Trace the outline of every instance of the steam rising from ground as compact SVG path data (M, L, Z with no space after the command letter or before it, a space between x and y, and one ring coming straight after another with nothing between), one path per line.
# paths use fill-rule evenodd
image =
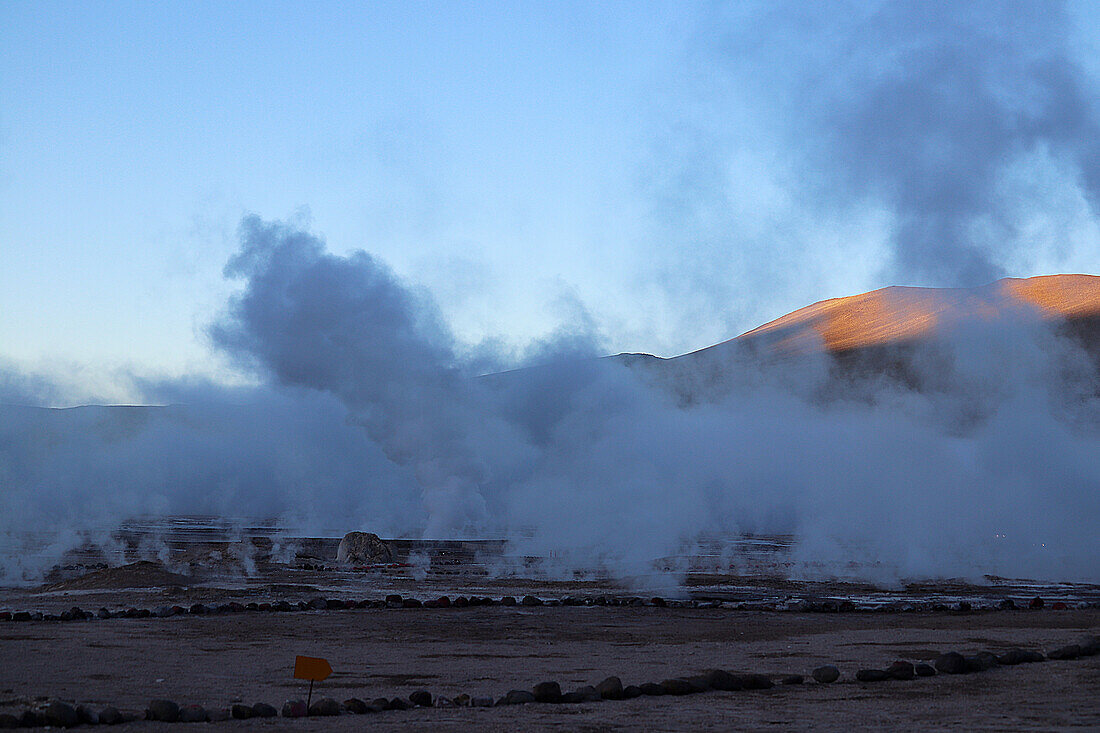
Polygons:
M652 577L653 560L689 551L700 538L751 533L794 533L799 572L832 572L850 561L862 564L854 573L877 577L979 576L983 573L1056 579L1099 579L1100 402L1095 361L1023 310L1000 321L968 323L931 341L911 359L924 387L919 391L885 380L840 384L829 372L828 356L770 362L733 345L718 361L635 362L577 357L578 333L568 337L570 359L483 378L469 372L427 294L403 285L381 262L362 252L336 257L309 231L248 217L241 225L241 249L225 270L245 284L211 332L216 343L263 379L267 386L234 390L198 385L149 385L148 390L187 404L140 410L84 408L71 413L9 407L0 412L3 531L9 541L26 528L46 533L56 552L135 514L208 513L231 516L279 515L287 525L368 529L385 535L508 536L517 552L553 556L557 570L603 567L620 577ZM8 575L29 570L18 553L4 553ZM668 384L691 386L689 402Z

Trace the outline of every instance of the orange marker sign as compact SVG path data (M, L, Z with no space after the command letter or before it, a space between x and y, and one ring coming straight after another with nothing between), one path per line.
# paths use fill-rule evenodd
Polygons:
M301 656L296 656L294 671L294 678L305 679L312 681L322 681L331 675L332 671L327 659Z

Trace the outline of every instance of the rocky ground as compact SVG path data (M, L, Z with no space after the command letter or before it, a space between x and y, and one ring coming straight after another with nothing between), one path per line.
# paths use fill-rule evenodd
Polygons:
M437 707L369 714L371 728L612 730L759 729L839 729L855 725L909 729L1100 728L1100 656L992 668L980 673L877 682L856 681L859 669L884 669L894 661L933 662L945 651L1002 653L1015 647L1046 652L1100 632L1100 609L1093 607L1088 588L1060 591L1065 599L1056 606L1050 587L1042 609L1028 609L1032 587L915 586L880 603L883 592L865 586L774 584L743 578L722 585L707 581L661 603L599 582L556 583L519 578L493 579L455 569L413 578L406 567L355 573L293 566L261 568L255 576L187 577L152 563L94 571L42 586L0 591L0 610L35 612L29 621L0 621L0 715L55 699L142 712L152 699L163 698L225 711L233 702L282 704L306 695L306 684L291 677L295 655L325 657L336 671L316 688L315 697L390 699L426 690L434 697L483 696L495 699L552 679L566 692L617 675L626 686L694 675L715 669L767 675L773 688L559 705L534 704L485 708ZM358 730L369 719L347 713L335 718L227 720L214 726L312 730ZM61 621L61 613L75 605L94 613L104 607L111 618ZM451 607L437 608L385 599L395 593L430 601L446 594ZM828 663L841 670L838 682L815 683L810 671ZM494 605L454 606L459 595L495 598ZM154 730L167 724L137 720L122 727ZM778 684L790 675L803 675L803 685ZM527 592L549 603L523 606ZM288 610L279 612L260 605L282 600ZM151 617L124 613L127 608L150 609ZM1017 610L994 610L1013 597ZM499 603L506 594L520 599L515 606ZM195 603L214 613L189 613Z

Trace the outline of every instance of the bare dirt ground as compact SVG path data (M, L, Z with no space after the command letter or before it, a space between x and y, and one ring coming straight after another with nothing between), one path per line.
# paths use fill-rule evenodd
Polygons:
M238 614L75 622L32 621L0 624L0 712L15 710L14 702L40 696L141 710L153 697L226 708L233 701L273 703L305 696L305 684L290 677L295 654L326 657L336 672L314 692L337 699L406 696L419 688L450 697L462 693L498 697L511 689L529 689L538 681L557 680L565 691L618 674L627 685L718 669L779 675L806 674L807 683L761 691L720 692L575 705L527 705L485 709L436 708L324 719L227 721L215 727L300 730L417 729L535 730L845 729L855 726L903 729L1100 728L1100 657L998 668L982 673L876 683L854 682L857 668L886 666L895 659L928 660L945 651L1002 650L1017 646L1045 651L1100 631L1100 610L1010 611L963 614L807 614L688 608L620 607L518 607L390 609ZM808 672L826 662L841 668L842 680L829 686L812 682ZM137 721L124 727L154 730L162 725Z

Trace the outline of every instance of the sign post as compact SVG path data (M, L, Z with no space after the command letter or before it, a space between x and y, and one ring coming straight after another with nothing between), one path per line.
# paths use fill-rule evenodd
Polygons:
M308 679L310 683L309 693L307 699L307 712L311 702L314 681L322 681L331 675L332 671L331 667L326 659L301 656L296 656L294 670L294 677L300 679Z

